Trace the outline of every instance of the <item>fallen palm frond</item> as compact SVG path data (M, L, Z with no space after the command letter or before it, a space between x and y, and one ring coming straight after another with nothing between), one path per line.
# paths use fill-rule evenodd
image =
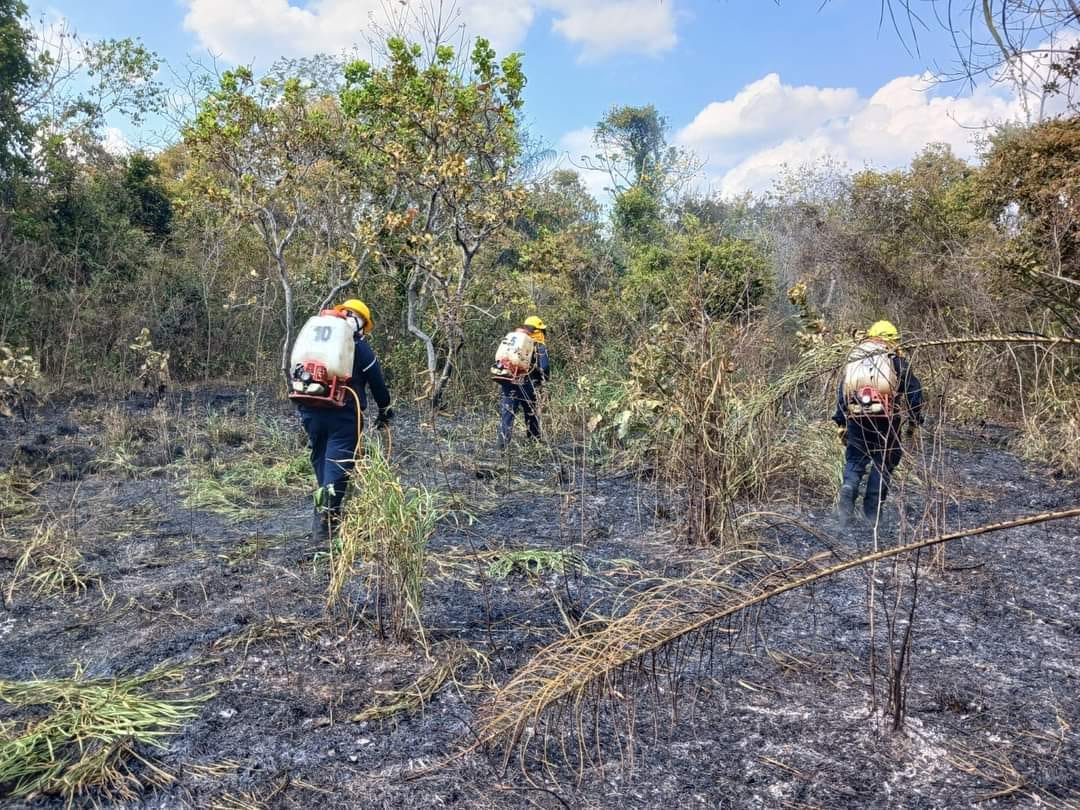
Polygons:
M644 691L635 687L634 677L656 679L658 666L667 669L673 691L679 668L688 662L697 640L706 647L706 634L760 604L854 568L958 539L1055 520L1080 516L1080 506L1056 512L1043 513L919 540L821 568L816 565L826 554L791 564L760 577L736 589L728 575L699 578L689 585L669 581L645 592L617 619L580 625L579 632L556 641L536 654L481 710L475 741L466 751L503 741L507 758L520 745L522 762L531 739L548 740L537 727L545 721L568 720L577 730L576 748L581 769L586 766L586 737L597 732L598 715L590 714L588 732L582 715L588 701L612 696L632 704L634 694Z
M125 679L84 680L80 671L72 679L36 680L22 682L0 681L0 700L26 712L32 716L12 722L0 737L0 783L9 797L25 797L35 793L60 794L70 807L76 798L95 791L110 799L131 800L144 784L166 784L173 777L139 752L140 747L165 749L164 740L197 715L200 707L212 694L192 695L189 690L169 689L152 696L145 688L153 682L181 677L181 669L160 667L145 674ZM138 775L128 766L131 759L143 765Z
M1058 345L1075 345L1080 346L1080 338L1068 336L1053 337L1029 334L1011 334L993 335L974 335L952 338L930 339L915 341L903 344L904 349L911 351L917 349L969 344L1032 344L1052 347Z
M476 650L457 643L450 643L442 653L435 653L435 660L432 666L414 682L403 690L378 693L378 697L371 705L352 717L352 722L383 721L402 713L422 710L447 681L455 679L458 671L471 660L481 672L486 672L488 665L486 657Z

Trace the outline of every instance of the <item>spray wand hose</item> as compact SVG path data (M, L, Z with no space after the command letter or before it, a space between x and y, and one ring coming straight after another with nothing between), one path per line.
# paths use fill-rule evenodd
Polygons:
M363 445L362 436L364 428L364 418L358 395L351 387L345 385L345 390L350 394L353 399L357 417L357 434L356 449L354 452L354 461L363 456ZM392 434L388 423L384 421L377 422L377 428L385 432L385 456L388 461L392 452Z

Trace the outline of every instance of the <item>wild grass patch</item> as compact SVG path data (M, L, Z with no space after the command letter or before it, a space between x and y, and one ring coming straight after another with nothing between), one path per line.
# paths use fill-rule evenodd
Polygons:
M1058 386L1042 391L1037 400L1027 412L1020 434L1014 441L1014 447L1024 458L1065 477L1080 477L1080 383L1069 386Z
M354 474L356 493L349 498L332 548L327 603L328 610L337 603L346 584L355 574L358 560L370 564L370 590L374 600L380 629L398 640L415 633L423 638L421 615L426 547L439 519L446 513L433 493L423 487L407 487L402 484L389 461L376 446L369 446L368 451L358 462Z
M842 481L844 465L844 448L838 439L835 425L832 421L797 418L787 431L778 453L781 460L781 476L788 478L793 478L802 486L807 488L817 495L833 499Z
M180 485L185 494L184 504L188 507L217 513L234 522L241 522L257 518L261 510L285 497L301 494L310 488L312 479L311 464L305 453L295 453L291 456L275 460L247 457L228 462L213 460L207 463L188 465Z

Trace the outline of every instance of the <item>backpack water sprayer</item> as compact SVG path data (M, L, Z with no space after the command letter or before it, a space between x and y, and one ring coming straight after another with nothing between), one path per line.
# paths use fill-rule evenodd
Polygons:
M536 343L524 329L517 329L505 335L496 352L495 362L490 371L492 379L497 382L509 382L518 383L531 372Z
M348 313L326 308L316 316L309 318L300 331L294 344L290 359L291 375L289 398L295 401L322 407L341 407L345 405L346 384L351 379L355 349L354 339L355 326L348 318Z
M876 340L867 340L850 352L845 370L843 387L847 411L850 416L892 416L893 402L898 386L897 374L892 355L884 344Z

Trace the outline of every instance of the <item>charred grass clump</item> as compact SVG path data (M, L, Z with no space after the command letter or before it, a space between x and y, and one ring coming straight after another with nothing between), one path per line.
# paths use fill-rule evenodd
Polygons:
M97 795L107 800L132 800L144 786L168 784L174 777L151 761L149 751L165 749L165 740L198 714L201 704L213 696L209 693L195 694L183 688L151 689L151 683L180 679L181 671L174 668L159 668L138 677L86 680L80 670L70 679L20 681L0 681L0 700L7 708L0 717L0 792L10 798L26 798L38 794L60 795L70 807L80 798Z
M41 523L27 540L18 541L21 545L12 575L5 592L6 603L11 605L16 591L25 589L32 597L66 594L82 595L90 586L101 582L88 568L78 544L78 533L67 519L52 519Z

